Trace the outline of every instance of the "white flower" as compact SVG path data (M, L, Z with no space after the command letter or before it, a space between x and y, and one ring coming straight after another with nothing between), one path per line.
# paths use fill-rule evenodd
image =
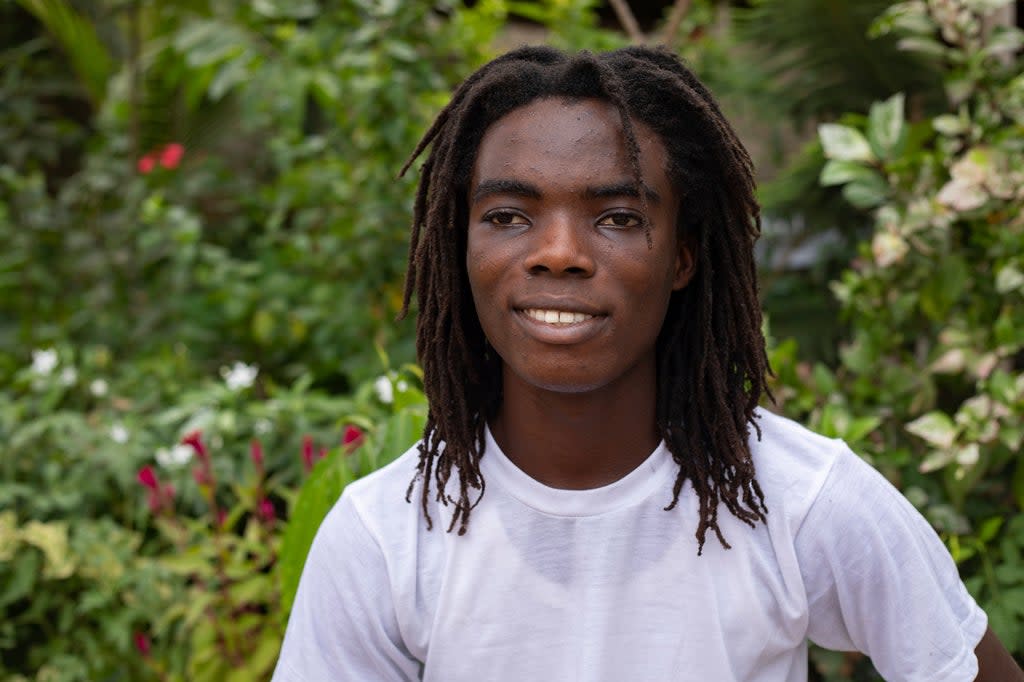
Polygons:
M102 379L95 379L90 384L89 389L91 394L96 397L102 397L107 394L109 387L106 381Z
M38 375L45 376L50 374L58 364L58 357L57 352L53 349L47 349L43 350L32 350L32 364L31 368L34 373Z
M75 384L77 380L77 370L73 367L65 367L61 372L59 376L59 380L62 385L66 387L69 387Z
M254 430L257 434L262 435L268 434L272 429L272 423L269 419L261 418L256 421L254 425Z
M872 242L872 252L876 262L880 267L884 268L899 262L904 258L909 250L907 242L899 235L893 232L879 231L875 236Z
M409 387L408 383L404 380L399 380L396 385L396 389L397 389L399 393L403 393L407 391Z
M155 459L159 465L167 469L173 469L182 467L190 462L194 452L192 447L182 444L178 444L170 448L159 448L156 453Z
M230 390L236 391L251 387L255 380L259 371L257 365L248 365L241 362L237 362L231 367L222 367L220 371L222 377Z
M110 438L115 442L121 444L127 442L129 435L128 431L122 424L118 423L112 426L110 430Z
M384 375L382 375L375 380L374 385L374 389L378 398L382 403L389 404L393 403L393 387L390 378Z

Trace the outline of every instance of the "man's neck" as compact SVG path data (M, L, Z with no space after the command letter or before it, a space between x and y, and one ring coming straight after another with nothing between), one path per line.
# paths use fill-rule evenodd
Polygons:
M556 393L525 384L516 377L505 376L503 403L491 426L495 440L512 462L534 479L551 487L570 489L589 489L609 484L623 477L642 463L652 452L660 440L656 427L656 386L653 367L638 377L588 393Z

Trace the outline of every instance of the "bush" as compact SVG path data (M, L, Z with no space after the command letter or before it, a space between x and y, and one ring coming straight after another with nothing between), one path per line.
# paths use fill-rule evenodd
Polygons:
M930 59L943 74L949 110L933 117L908 118L902 93L873 105L867 115L849 115L836 124L821 125L819 134L828 161L821 175L821 184L840 186L848 202L873 214L874 233L833 288L849 330L836 370L797 364L791 345L777 347L774 361L780 372L782 408L826 434L844 437L903 490L943 535L971 592L990 616L991 626L1011 651L1024 655L1024 524L1016 514L1024 507L1024 460L1020 456L1024 410L1024 305L1024 81L1021 56L1024 34L1017 28L991 25L985 12L1007 3L950 2L906 2L893 5L874 25L875 34L896 33L902 47Z

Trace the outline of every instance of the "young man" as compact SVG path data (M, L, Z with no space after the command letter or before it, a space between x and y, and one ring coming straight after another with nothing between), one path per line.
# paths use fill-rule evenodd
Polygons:
M752 250L760 223L750 159L705 87L668 51L635 47L597 56L523 47L484 66L459 87L413 155L431 145L416 201L406 304L414 291L419 304L418 347L431 409L422 443L382 470L352 484L324 522L305 566L275 680L581 680L803 681L807 679L807 639L830 648L865 651L889 680L1012 680L1020 671L992 635L935 532L895 489L844 446L758 408L767 369Z

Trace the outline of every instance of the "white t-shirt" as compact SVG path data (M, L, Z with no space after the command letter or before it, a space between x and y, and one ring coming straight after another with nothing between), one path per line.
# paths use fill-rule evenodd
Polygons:
M274 678L275 682L308 681L419 680L454 682L598 681L803 682L807 679L807 639L829 648L866 652L886 679L937 682L974 680L978 669L974 651L987 626L986 617L963 587L952 559L931 527L894 487L841 443L812 433L787 419L761 412L762 441L752 440L753 458L769 511L766 523L751 529L722 508L717 516L730 551L709 534L702 557L697 555L698 498L687 484L675 509L665 512L678 468L663 443L633 472L607 487L581 491L548 488L529 477L502 453L489 433L481 465L487 492L472 514L467 535L445 533L451 509L433 504L434 530L427 531L415 490L412 505L403 499L417 462L416 450L349 486L321 526L304 569Z

